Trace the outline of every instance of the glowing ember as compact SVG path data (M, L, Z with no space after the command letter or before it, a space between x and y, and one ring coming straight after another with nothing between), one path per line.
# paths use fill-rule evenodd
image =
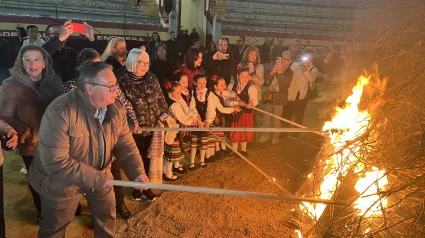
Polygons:
M336 108L336 114L332 120L325 123L322 132L329 134L330 142L334 147L334 155L328 158L323 165L322 175L323 179L320 183L318 192L313 196L323 199L332 199L336 190L341 183L341 179L345 176L352 167L355 166L355 172L362 171L364 167L363 163L358 165L356 155L360 154L359 149L358 142L351 143L347 147L347 142L351 141L360 136L367 131L368 125L371 119L370 114L366 111L359 111L358 107L363 91L364 86L369 83L370 78L360 77L356 85L352 91L352 95L347 98L344 108ZM304 202L300 207L310 215L310 217L319 219L326 207L326 204L313 204ZM319 175L314 175L318 177Z
M297 232L298 238L303 238L303 237L300 231L299 230L295 230L296 234Z
M353 206L361 211L358 212L358 216L374 217L382 215L382 208L387 208L387 199L385 198L381 199L377 193L383 191L388 183L387 177L384 170L379 170L375 167L372 167L373 172L366 172L364 177L360 178L354 188L361 194L359 198L354 202L355 206Z

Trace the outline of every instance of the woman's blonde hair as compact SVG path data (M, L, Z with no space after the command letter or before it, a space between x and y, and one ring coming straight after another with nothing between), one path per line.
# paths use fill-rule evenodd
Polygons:
M144 51L140 49L136 48L133 48L129 53L127 57L126 63L126 67L127 71L128 71L133 73L137 71L137 66L140 55L144 53Z
M246 65L248 61L248 56L251 51L255 51L257 56L256 57L256 61L255 59L254 65L260 64L261 62L259 51L260 50L256 47L258 46L251 45L253 46L249 46L244 52L242 58L241 63Z
M116 48L119 42L125 42L124 38L120 37L115 37L110 40L106 48L102 54L101 57L101 61L104 62L105 62L108 57L114 55L114 53L113 49Z

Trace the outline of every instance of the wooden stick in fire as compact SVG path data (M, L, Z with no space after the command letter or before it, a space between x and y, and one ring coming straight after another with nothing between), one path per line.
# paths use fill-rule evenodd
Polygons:
M272 194L252 192L234 190L230 190L210 188L177 185L165 184L146 183L130 181L110 180L111 184L115 186L131 187L136 188L140 187L147 188L165 190L179 191L199 193L203 193L220 195L224 195L255 198L270 199L283 201L302 202L318 203L338 205L345 205L348 203L344 201L337 201L327 200L312 198L289 196L281 196Z
M251 109L255 110L270 116L272 117L288 123L300 128L308 128L304 126L287 119L280 117L268 112L261 109L255 107L251 107ZM308 132L313 132L315 134L325 137L322 133L316 130L313 130ZM277 130L276 132L278 132Z
M310 128L243 128L213 127L209 128L203 127L196 127L168 128L163 128L155 127L149 128L143 127L139 127L138 130L139 132L148 131L198 131L196 132L205 131L209 132L218 131L239 131L260 132L306 132L321 133L316 130L318 129Z

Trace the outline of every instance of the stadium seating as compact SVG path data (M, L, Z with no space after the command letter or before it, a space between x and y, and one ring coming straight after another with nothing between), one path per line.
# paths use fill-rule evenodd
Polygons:
M223 30L240 31L254 31L301 34L318 35L345 36L345 34L352 33L358 24L359 18L359 13L364 9L374 7L376 1L370 0L260 0L218 0L210 2L211 12L212 15L220 15L223 22L222 26Z
M159 8L155 0L144 1L143 5L139 7L129 0L36 0L22 0L16 1L4 0L0 0L0 16L20 16L42 18L51 18L79 20L118 23L127 23L154 26L161 26L158 11ZM146 8L150 8L150 13L145 15ZM154 9L156 9L156 13L153 13Z

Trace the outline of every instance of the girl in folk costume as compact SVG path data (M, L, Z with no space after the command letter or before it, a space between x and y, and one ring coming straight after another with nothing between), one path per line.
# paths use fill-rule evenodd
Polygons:
M198 115L191 113L186 104L181 97L181 87L178 82L171 81L173 82L165 82L164 87L167 91L168 95L167 100L168 105L171 112L174 116L177 122L180 126L203 125L203 121L199 120ZM176 137L173 144L169 145L165 143L164 150L164 180L168 181L172 180L176 180L178 178L173 173L173 163L175 168L180 168L181 166L179 162L184 156L184 149L180 145L180 131Z
M190 169L195 169L195 163L194 163L197 147L200 147L200 163L201 167L205 167L205 158L209 158L213 155L215 144L211 134L210 136L208 132L193 132L192 135L191 152L191 156ZM195 87L193 93L192 99L190 105L191 110L196 110L201 120L204 122L206 118L207 105L210 92L206 87L207 81L206 76L202 74L199 74L194 77Z
M187 75L180 70L179 69L174 72L173 81L178 82L181 87L181 96L184 102L186 102L186 103L189 108L190 104L192 92L193 91L188 89L188 79Z
M190 113L189 110L191 110L189 107L191 99L191 94L192 96L191 90L188 89L188 78L184 73L179 70L176 70L173 77L173 80L179 84L181 88L181 96L182 100L179 100L179 104L180 102L185 111L185 113ZM187 132L181 132L182 141L183 143L184 151L189 151L191 147L190 145L191 143L191 133L186 131ZM192 113L195 115L198 115L197 111L192 109ZM187 127L192 127L195 125L190 125L192 126L184 126Z
M210 80L212 89L212 93L209 94L208 98L208 102L205 123L206 127L214 126L215 127L226 127L230 126L231 121L230 114L234 112L239 112L242 110L238 106L236 100L231 100L231 93L228 91L226 91L226 83L224 78L220 76L213 75ZM221 156L226 154L226 148L225 143L219 140L215 143L215 147L217 156ZM219 137L225 140L225 136L224 132L216 131L215 134Z
M234 84L230 84L228 87L228 90L234 92L238 96L240 100L239 105L244 107L240 112L236 113L233 121L231 127L240 128L251 128L254 126L253 117L253 111L251 108L258 105L257 93L257 89L250 83L249 78L249 69L238 64L237 67L237 72L238 82ZM241 146L241 154L246 157L248 155L246 150L247 146L247 142L253 141L254 137L254 132L235 131L230 133L230 139L234 150L238 150L238 142Z

